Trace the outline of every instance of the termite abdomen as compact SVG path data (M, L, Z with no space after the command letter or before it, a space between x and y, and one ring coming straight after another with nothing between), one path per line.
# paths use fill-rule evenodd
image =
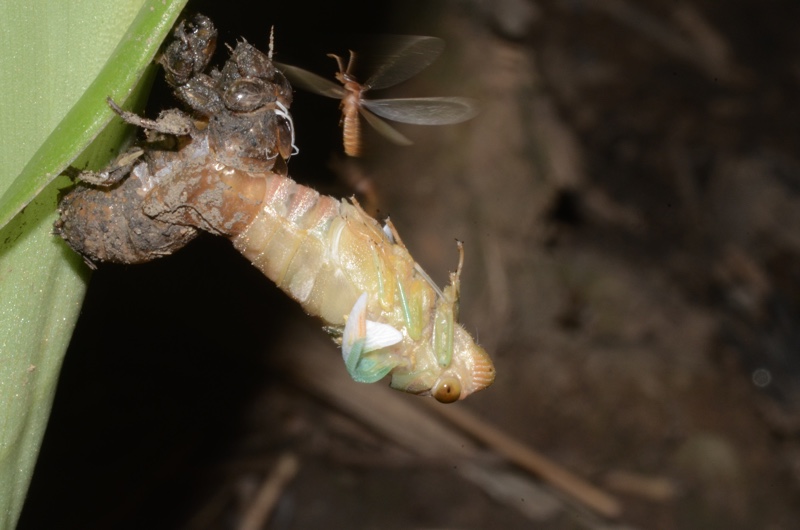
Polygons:
M353 157L359 157L362 153L359 111L357 100L345 99L342 102L342 110L343 146L346 154Z

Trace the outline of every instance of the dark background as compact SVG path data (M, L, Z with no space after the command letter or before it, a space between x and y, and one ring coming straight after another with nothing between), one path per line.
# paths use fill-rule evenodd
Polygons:
M800 6L787 0L763 2L487 1L442 2L190 2L188 9L209 15L220 30L220 44L242 38L265 50L271 25L276 25L276 58L328 76L335 71L328 52L343 53L363 35L388 33L438 35L448 40L447 52L429 70L395 90L394 95L466 95L482 100L482 115L464 126L405 129L416 145L400 149L368 134L368 157L354 165L342 157L337 102L298 91L292 108L301 154L290 161L290 174L300 182L341 198L367 183L375 193L362 197L374 213L389 214L418 262L440 283L455 264L454 237L466 242L461 318L497 361L496 386L467 400L467 407L623 500L623 525L632 528L791 528L800 507L800 288L800 164L797 153L800 60L796 27ZM323 335L315 323L222 240L204 236L174 256L141 266L103 266L95 273L69 351L20 528L236 528L249 481L268 472L276 456L288 448L300 455L301 472L286 491L269 528L600 528L567 503L558 514L531 521L429 462L397 464L390 456L392 441L366 442L327 403L308 394L269 360L279 348L300 354ZM159 78L147 113L176 104ZM221 490L238 491L239 502L213 503ZM219 45L216 64L228 53Z

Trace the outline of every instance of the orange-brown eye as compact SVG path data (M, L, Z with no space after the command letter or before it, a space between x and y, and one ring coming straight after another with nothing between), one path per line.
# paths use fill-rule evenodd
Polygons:
M459 399L461 392L461 388L460 381L454 377L444 377L437 382L433 389L433 397L438 401L442 403L451 403L456 401Z

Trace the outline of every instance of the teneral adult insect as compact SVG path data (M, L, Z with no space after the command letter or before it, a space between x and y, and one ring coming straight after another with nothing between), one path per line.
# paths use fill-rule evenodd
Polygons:
M362 151L360 129L359 114L374 128L388 139L399 145L411 145L410 140L378 116L397 122L421 125L442 125L459 123L476 116L478 105L473 99L459 97L437 97L382 99L365 99L366 91L391 87L412 77L432 63L443 50L444 44L441 39L427 36L405 36L399 38L394 49L372 75L362 84L357 81L352 71L355 63L355 53L351 50L346 68L341 57L329 54L337 63L339 71L335 75L341 86L320 76L300 68L284 64L276 64L294 85L317 94L341 100L344 151L351 156L360 156Z
M292 152L291 88L267 55L240 41L221 70L204 73L216 34L210 20L199 15L189 24L181 24L161 61L178 96L192 112L192 116L173 108L152 121L111 106L126 121L152 131L148 141L125 152L103 172L81 172L79 184L62 198L56 232L90 262L142 263L178 250L202 230L229 238L237 249L309 313L319 316L340 346L346 368L355 381L370 383L389 375L394 388L448 402L461 399L492 384L495 373L489 356L457 321L462 255L448 285L441 290L412 257L391 223L381 226L354 201L333 199L288 178L284 162Z

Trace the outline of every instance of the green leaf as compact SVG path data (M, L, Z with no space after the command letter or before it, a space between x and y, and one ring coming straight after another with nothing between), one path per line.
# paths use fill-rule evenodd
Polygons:
M4 132L11 144L25 152L36 146L27 137L30 128L41 128L37 118L46 113L49 123L53 118L44 94L36 93L45 90L67 102L79 96L55 129L29 160L18 176L8 185L6 178L13 173L13 160L0 160L0 228L4 225L81 153L110 121L113 115L105 101L108 96L120 103L125 102L172 26L185 1L137 0L119 0L115 2L85 1L75 3L47 2L11 2L0 8L0 19L13 36L2 39L3 50L15 49L16 53L8 59L16 61L17 65L3 68L0 86L12 88L2 93L4 114L0 123L15 125ZM92 53L92 39L103 46L116 45L112 53ZM23 109L22 101L31 99L32 95L41 98L39 108ZM75 78L80 74L89 74L93 79L88 87ZM119 20L130 21L130 14L138 12L134 21L126 23L122 32ZM60 62L50 63L60 52L69 57L59 57ZM30 32L14 32L26 24ZM96 71L99 62L103 68Z
M63 177L53 183L53 178L83 153L80 161L98 169L113 157L126 135L119 119L97 137L113 117L104 100L108 95L122 102L149 83L136 86L183 7L185 0L83 0L76 2L7 0L0 2L0 123L3 127L0 149L0 328L0 530L14 528L19 517L47 421L63 357L81 305L87 277L87 267L52 233L58 190L69 183Z

